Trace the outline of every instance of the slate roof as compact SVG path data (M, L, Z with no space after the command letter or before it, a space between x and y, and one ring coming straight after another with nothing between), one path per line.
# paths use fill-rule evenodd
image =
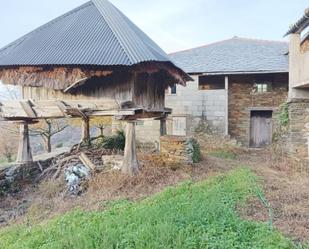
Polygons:
M143 62L153 61L166 62L170 60L165 52L134 24L120 11L116 7L106 0L92 0L79 7L59 17L31 32L5 47L0 50L0 66L45 65L100 65L109 66L120 65L129 66Z
M239 73L288 72L288 58L287 54L288 50L288 43L284 42L252 39L234 37L230 39L217 42L204 46L191 49L170 54L170 57L174 63L188 73L207 73L220 74Z

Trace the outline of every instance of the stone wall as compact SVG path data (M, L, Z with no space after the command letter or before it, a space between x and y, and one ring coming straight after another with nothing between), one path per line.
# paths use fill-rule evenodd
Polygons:
M302 43L301 47L301 51L304 53L309 51L309 38L307 39Z
M179 163L192 164L194 161L194 149L192 145L193 145L194 139L189 137L179 136L174 136L169 135L165 136L160 137L160 155L164 157L165 160L169 163L175 164Z
M43 172L40 170L43 170L50 166L52 158L50 158L39 162L41 163L36 162L25 164L11 163L4 167L4 169L0 170L0 195L11 192L19 191L23 184L28 183L35 183L38 176Z
M309 99L294 99L289 102L289 126L287 140L287 150L290 155L297 158L302 159L309 157L308 153L309 123Z
M235 138L245 146L249 146L250 120L251 111L255 108L268 109L273 111L273 124L276 126L279 109L278 107L287 100L288 88L288 73L283 74L275 74L269 75L269 78L273 83L271 92L260 93L256 92L254 87L255 81L258 75L250 75L230 76L229 79L229 135L234 138ZM275 130L274 126L273 130Z
M159 143L160 139L160 121L158 120L144 120L142 121L138 121L136 125L136 137L137 141L141 143L145 143L154 142Z

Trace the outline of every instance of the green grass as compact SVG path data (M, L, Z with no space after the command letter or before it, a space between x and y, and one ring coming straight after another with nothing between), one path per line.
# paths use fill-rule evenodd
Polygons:
M0 248L12 249L27 248L57 249L64 248L72 249L105 248L134 248L138 249L157 248L175 248L179 249L202 248L261 248L265 249L272 248L277 249L294 248L292 243L265 223L252 222L241 219L236 212L236 206L244 204L248 198L253 197L259 187L253 173L247 169L241 168L222 176L212 178L206 181L195 184L188 182L174 188L169 188L161 193L140 202L132 203L124 200L120 201L103 203L108 210L104 212L87 212L78 210L39 225L13 227L0 231Z
M231 160L235 160L237 157L238 156L234 153L229 151L221 150L217 150L219 151L213 151L208 153L209 156L211 156L219 158Z

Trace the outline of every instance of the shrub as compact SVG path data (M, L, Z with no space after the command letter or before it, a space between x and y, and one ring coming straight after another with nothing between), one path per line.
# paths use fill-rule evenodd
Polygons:
M123 130L119 130L121 131L117 131L117 134L113 136L105 137L104 137L102 142L102 146L104 149L115 150L119 150L123 151L125 147L125 134Z
M187 142L187 151L192 157L192 159L193 163L197 163L201 161L201 155L200 146L196 139L192 138L190 138Z

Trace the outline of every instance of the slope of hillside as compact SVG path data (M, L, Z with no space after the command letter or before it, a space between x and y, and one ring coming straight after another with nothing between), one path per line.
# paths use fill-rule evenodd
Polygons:
M106 211L89 212L77 210L47 222L35 226L28 225L5 229L0 232L0 248L14 249L23 248L133 248L256 248L294 248L292 242L285 238L281 234L264 223L244 220L240 218L236 211L238 205L244 205L248 198L255 197L260 190L254 175L250 170L241 168L218 177L213 177L205 181L197 183L188 182L174 188L169 188L163 192L139 202L134 203L124 200L102 203Z

